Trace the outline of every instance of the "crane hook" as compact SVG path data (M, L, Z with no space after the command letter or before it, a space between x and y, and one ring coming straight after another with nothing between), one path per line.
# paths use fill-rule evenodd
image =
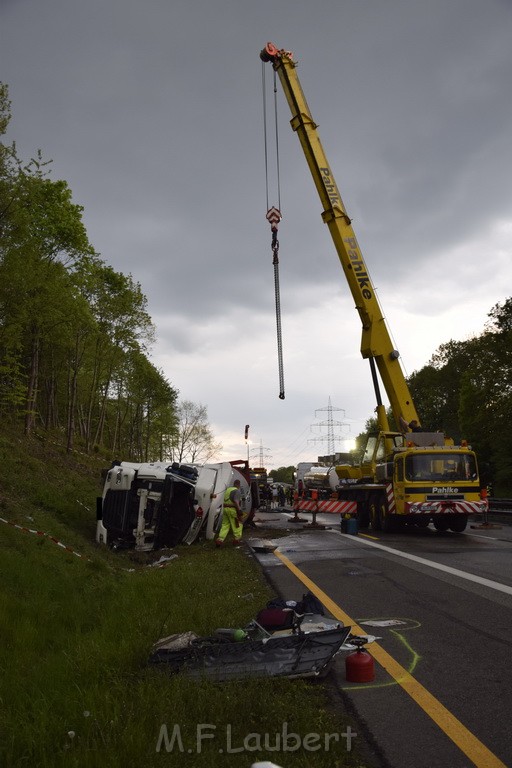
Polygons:
M274 278L276 317L278 359L279 381L280 390L278 399L285 400L284 385L284 376L281 323L280 295L279 278L279 260L278 256L279 246L279 242L277 238L278 226L282 217L280 212L276 207L272 207L267 212L266 217L271 226L272 237L272 241L271 245L273 254Z

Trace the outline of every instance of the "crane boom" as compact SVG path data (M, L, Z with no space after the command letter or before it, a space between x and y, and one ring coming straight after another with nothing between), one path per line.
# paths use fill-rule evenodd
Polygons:
M323 207L322 219L327 224L362 323L361 355L370 360L377 400L378 423L383 430L389 429L384 407L381 402L373 365L374 361L388 397L397 426L402 416L407 422L419 419L399 359L399 353L394 347L371 280L349 218L321 143L315 122L312 117L299 80L291 52L278 49L270 42L260 53L261 60L271 63L279 78L292 114L291 126L298 136Z
M386 391L396 422L419 420L395 349L347 213L318 136L317 127L311 115L299 81L291 52L278 49L270 42L259 55L264 62L270 62L278 75L292 114L291 125L299 138L323 207L322 217L330 232L362 323L361 354L369 360L377 402L378 433L369 435L364 455L359 466L341 465L335 467L339 483L336 492L339 500L355 502L358 524L365 529L370 523L373 530L391 531L402 526L428 526L431 521L438 532L449 530L459 533L465 530L469 515L483 513L487 503L481 499L476 456L464 439L457 447L451 438L437 432L412 431L406 435L389 431L385 408L380 399L378 373Z

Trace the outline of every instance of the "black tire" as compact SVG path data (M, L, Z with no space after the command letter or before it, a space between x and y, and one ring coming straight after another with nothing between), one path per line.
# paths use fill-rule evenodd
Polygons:
M445 532L448 530L450 521L446 516L433 517L433 522L435 529L439 532Z
M449 522L449 526L450 530L457 533L461 533L465 531L467 524L468 519L466 515L456 515L451 518Z
M386 499L384 495L379 494L370 499L369 507L369 511L372 530L376 531L391 532L395 527L395 522L393 518L389 516Z
M387 505L385 496L382 496L379 500L379 506L380 526L381 530L385 533L390 533L396 529L395 521L394 517L390 516Z
M366 530L370 525L371 520L369 506L366 501L362 501L357 503L357 515L358 525L361 530Z
M382 523L382 517L380 513L379 507L380 497L375 496L370 498L368 506L369 510L369 515L370 519L371 527L373 531L380 531Z

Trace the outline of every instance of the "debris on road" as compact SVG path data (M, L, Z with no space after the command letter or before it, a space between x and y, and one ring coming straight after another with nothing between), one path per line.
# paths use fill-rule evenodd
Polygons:
M234 640L216 637L210 637L193 639L183 648L158 648L152 652L149 661L153 664L162 664L171 673L182 673L195 678L205 677L219 681L223 681L248 677L318 677L326 674L334 657L350 634L350 627L340 627L326 631L270 636L259 639ZM183 641L179 635L174 640L178 643Z
M246 627L219 629L211 636L201 637L192 632L179 633L161 639L153 646L148 663L160 665L172 674L181 673L193 677L205 677L220 681L249 677L267 676L274 677L323 677L328 671L335 656L342 650L350 651L376 639L372 637L354 637L351 633L351 627L346 627L340 622L325 616L322 603L309 591L300 601L275 599L269 602Z

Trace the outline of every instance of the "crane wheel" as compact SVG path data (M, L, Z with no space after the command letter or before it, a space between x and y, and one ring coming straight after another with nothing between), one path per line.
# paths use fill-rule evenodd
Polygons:
M437 532L446 532L449 527L449 521L447 517L443 516L433 517L433 524Z
M370 526L371 520L369 505L365 502L360 501L357 505L357 515L358 525L361 530L366 530Z
M468 521L467 515L455 515L451 517L449 523L449 527L451 531L458 533L462 533L466 529L467 523L467 519Z
M387 500L384 494L379 494L370 500L370 504L369 504L372 529L376 531L380 531L387 533L394 531L396 527L396 523L395 518L390 516L388 510Z
M385 507L383 511L384 496L375 495L370 498L368 506L372 531L378 531L382 530L383 522L385 518Z

